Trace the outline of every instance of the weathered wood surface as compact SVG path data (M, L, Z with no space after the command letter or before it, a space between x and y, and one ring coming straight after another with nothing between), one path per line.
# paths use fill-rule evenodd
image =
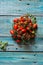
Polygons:
M21 65L43 65L43 53L32 53L20 52L0 52L0 65L18 65L16 64Z
M9 46L7 46L6 52L1 52L3 50L0 49L0 65L43 65L43 0L20 0L22 1L18 0L0 0L0 41L6 42L7 40L9 44ZM38 28L37 32L37 36L36 36L35 40L29 41L30 44L28 45L19 45L16 43L15 42L12 38L9 32L10 30L11 28L12 30L12 22L13 24L12 20L16 17L18 17L23 14L27 14L25 13L30 13L36 16L37 20ZM14 50L16 52L13 52ZM9 52L7 52L8 50ZM12 52L10 52L11 50ZM34 51L36 52L33 52Z
M4 0L0 0L0 15L7 15L5 14L9 15L20 14L28 13L28 12L32 14L43 14L43 0L20 0L22 1L18 0L6 0L8 1Z

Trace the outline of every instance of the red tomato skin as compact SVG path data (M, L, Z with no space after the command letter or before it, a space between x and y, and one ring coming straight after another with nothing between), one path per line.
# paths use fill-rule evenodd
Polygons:
M18 29L18 25L14 25L13 27L15 30Z
M27 21L30 23L32 22L30 18L29 17Z
M20 19L20 21L24 22L25 20L25 18L21 16Z
M29 23L29 26L32 26L32 23Z
M13 38L17 38L16 34L15 36L14 34Z
M12 21L14 22L18 22L18 18L16 18Z
M21 35L17 35L17 36L20 40L21 36Z
M20 40L16 40L17 44L18 43L22 42Z
M33 28L36 29L37 28L37 24L33 24Z
M26 27L26 30L30 30L29 27Z
M10 30L10 34L12 34L13 36L14 32L13 30L12 30Z
M26 29L22 29L22 33L26 33Z
M22 28L24 27L20 27L20 30L24 29Z

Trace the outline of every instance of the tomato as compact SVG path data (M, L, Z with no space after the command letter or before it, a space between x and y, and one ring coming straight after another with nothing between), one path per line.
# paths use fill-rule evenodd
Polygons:
M31 20L29 17L27 20L30 24Z
M22 16L19 18L22 19L24 17Z
M19 22L22 24L23 24L23 21Z
M21 30L24 28L21 26L20 29Z
M35 24L37 23L33 24L33 28L36 29L37 28L37 24Z
M22 31L18 31L18 35L22 35Z
M27 25L29 23L26 21L25 20L24 25Z
M14 34L13 38L17 38L16 34L15 36Z
M22 29L22 32L25 33L26 31L26 29Z
M18 27L17 32L19 32L20 31Z
M30 28L32 25L32 23L29 23Z
M18 22L18 18L16 18L12 21L14 22Z
M25 20L25 18L24 17L20 17L20 21L24 22Z
M30 30L30 28L28 27L26 27L26 30Z
M32 33L32 30L28 31L31 33Z
M18 25L16 24L12 27L16 30L18 29Z
M14 34L14 30L10 30L10 33L13 35Z
M22 41L20 40L16 40L17 43L20 43Z
M21 35L17 35L17 36L20 40L21 36Z

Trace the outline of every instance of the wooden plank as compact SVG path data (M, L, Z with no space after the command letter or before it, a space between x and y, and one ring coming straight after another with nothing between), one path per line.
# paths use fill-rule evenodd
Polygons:
M19 0L6 0L8 1L4 0L5 1L1 0L0 1L0 15L5 15L18 14L30 13L33 14L43 14L43 1L41 0L24 0L26 1L22 0L21 1Z
M33 40L29 41L28 45L23 45L25 44L19 45L12 39L12 38L9 31L12 29L12 23L14 22L12 22L15 17L20 17L18 16L12 16L14 17L10 16L1 16L0 19L0 41L6 42L6 41L10 44L12 44L12 47L11 45L7 46L6 52L7 51L43 51L43 17L38 16L37 18L36 16L37 20L38 27L37 34L35 40ZM1 50L0 49L0 51L1 51Z
M23 52L5 52L7 53L3 52L0 52L0 65L18 65L16 64L21 65L43 65L43 53L31 53L27 52L29 53Z

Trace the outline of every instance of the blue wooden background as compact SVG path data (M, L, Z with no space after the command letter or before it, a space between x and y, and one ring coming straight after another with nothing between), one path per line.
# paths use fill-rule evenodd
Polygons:
M0 41L6 42L6 40L9 44L9 46L7 46L6 51L7 52L2 52L1 48L0 51L0 65L43 65L43 0L0 0ZM19 17L24 14L27 14L25 13L30 13L36 16L37 20L38 28L37 32L37 36L36 36L35 40L29 41L30 44L28 45L19 45L16 43L15 42L12 38L9 31L10 31L11 28L12 30L12 22L13 24L12 20L16 17Z

